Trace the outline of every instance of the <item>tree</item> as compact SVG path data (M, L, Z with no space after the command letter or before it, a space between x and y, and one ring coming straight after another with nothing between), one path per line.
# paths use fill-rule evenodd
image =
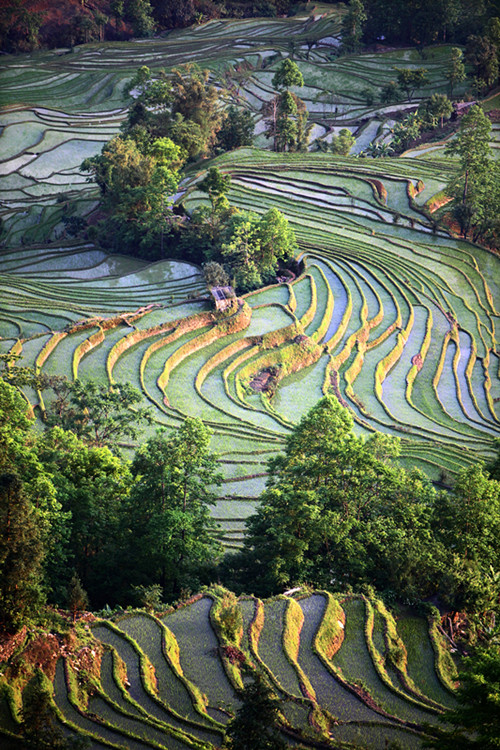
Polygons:
M358 51L361 45L361 40L365 23L367 19L367 15L362 0L349 0L348 9L342 20L342 30L341 34L342 42L342 50L349 53Z
M444 118L449 119L453 110L453 105L446 95L442 94L432 94L431 97L420 104L418 110L419 116L432 128L436 127L439 119L442 129L444 122Z
M61 510L59 525L59 555L52 554L47 561L47 581L52 602L63 603L72 584L70 579L72 568L90 597L93 605L97 606L116 601L120 593L120 575L118 563L118 534L124 507L132 482L128 463L111 453L107 447L94 446L80 440L72 433L55 426L41 437L37 447L40 460L52 476Z
M147 37L151 36L154 30L154 21L152 15L152 8L149 0L125 0L124 9L126 19L132 23L135 36L142 37Z
M80 580L75 571L69 583L68 592L68 599L67 603L70 611L72 614L73 622L75 624L77 613L83 611L88 605L88 598L87 594L83 588Z
M426 742L424 746L438 748L442 750L497 750L500 733L500 654L496 649L482 650L464 660L464 670L459 674L460 686L457 691L458 707L444 712L442 720L454 728L440 730L436 738ZM431 734L436 734L434 727Z
M115 383L108 387L92 381L83 382L77 379L69 387L70 392L69 403L61 405L56 402L50 407L47 420L50 426L59 426L66 430L70 430L87 443L94 447L112 446L116 448L119 441L125 438L136 439L142 424L152 422L149 408L137 408L136 406L142 399L140 392L128 383Z
M38 12L30 10L22 0L10 0L10 4L4 4L0 10L0 47L6 52L28 52L39 47L40 45L39 31L44 19L45 12Z
M393 135L393 145L397 150L402 151L406 149L410 144L410 143L418 138L421 132L422 122L417 113L411 113L402 120L396 123L391 131Z
M284 750L287 746L279 732L279 702L272 691L258 673L251 683L247 684L241 694L242 704L238 710L235 718L231 720L227 726L224 746L230 750L279 750Z
M221 254L234 276L236 288L248 291L270 281L275 276L279 261L286 260L293 255L297 248L294 231L290 228L287 218L273 207L261 217L249 211L234 213L228 221L225 240L221 247Z
M356 141L355 137L352 134L347 128L342 128L340 131L338 136L333 136L331 141L330 148L333 153L342 156L347 156Z
M223 151L229 151L240 147L251 146L253 142L253 136L255 125L251 113L246 110L231 105L227 111L227 117L217 135L216 146Z
M213 152L219 132L226 118L226 111L224 107L227 93L222 87L217 87L210 82L210 71L201 69L195 64L189 63L172 70L172 91L173 99L171 111L173 116L179 115L182 120L189 123L189 127L197 126L201 139L201 148L196 150L193 145L188 150L190 157L207 156Z
M123 554L123 565L126 570L130 569L129 580L140 585L160 584L166 601L175 598L184 587L199 587L202 571L217 559L219 548L214 536L215 525L210 516L209 507L215 500L215 489L221 482L216 460L209 447L211 433L198 418L188 418L176 432L160 431L138 450L131 466L135 479L124 519Z
M473 68L474 75L480 86L484 88L494 85L498 78L499 72L499 66L497 52L497 48L488 36L472 35L468 37L466 51L466 60Z
M351 416L332 396L326 396L300 421L287 440L285 453L270 461L268 484L255 515L248 520L244 551L240 559L243 572L242 585L251 575L259 595L268 595L305 581L321 586L339 586L369 584L400 597L429 596L438 592L444 557L443 546L431 534L431 510L435 493L429 482L418 472L407 473L392 466L389 459L397 454L398 446L379 437L364 441L353 434Z
M448 195L456 200L455 215L460 218L462 232L465 237L474 220L475 206L484 202L480 199L484 177L491 171L489 142L491 127L491 123L480 106L474 105L461 119L460 127L457 137L447 145L445 153L458 156L460 161L459 171L449 183L446 189Z
M30 680L22 694L22 717L20 728L24 747L28 750L86 750L91 746L88 737L66 738L57 723L55 710L51 694L51 684L41 670L37 669L34 675Z
M450 86L450 97L453 97L453 90L456 84L463 82L466 78L466 73L465 68L463 51L460 48L454 47L451 50L451 55L449 64L446 71L445 76L449 82Z
M13 473L0 473L0 632L12 632L38 613L40 605L43 601L42 586L42 562L44 554L40 521L34 506L27 497L21 480Z
M289 90L291 86L300 87L304 85L303 77L296 63L287 57L280 65L273 77L272 84L280 93L262 107L266 118L267 128L266 133L267 137L273 137L273 149L279 151L287 151L306 150L308 141L308 136L310 129L307 125L307 110L303 101L295 94Z
M415 91L429 84L430 82L425 68L410 69L406 68L402 69L398 68L394 68L397 74L397 78L398 86L406 92L408 100L411 101Z
M217 167L210 167L205 177L197 186L200 191L208 194L212 207L212 211L215 212L221 203L221 199L225 198L226 195L230 188L231 183L231 179L230 175L223 175Z
M154 15L157 21L164 27L168 29L181 28L188 26L193 23L195 16L195 9L193 0L182 0L182 2L177 2L177 0L152 0L154 11Z
M380 96L381 103L388 105L389 104L399 101L401 93L400 89L398 85L395 81L391 80L382 88Z
M273 77L272 82L273 88L279 90L288 90L293 86L298 87L302 87L304 83L303 77L296 63L289 58L285 58L280 65Z
M203 274L205 282L208 288L220 286L227 286L230 282L229 276L222 265L214 261L209 261L203 265Z

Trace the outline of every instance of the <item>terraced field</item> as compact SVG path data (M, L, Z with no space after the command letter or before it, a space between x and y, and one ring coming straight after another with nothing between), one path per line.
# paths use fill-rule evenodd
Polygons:
M429 621L409 611L395 619L379 601L358 597L336 597L326 592L314 592L297 599L285 596L264 602L251 597L238 600L244 627L228 637L219 627L229 598L219 589L212 589L162 616L130 612L111 621L98 621L92 626L97 673L91 688L70 657L58 659L53 681L54 699L64 731L89 737L92 747L163 748L178 750L185 748L216 748L221 744L225 726L240 704L239 689L257 669L266 676L281 703L282 736L293 745L300 739L306 747L327 747L327 740L342 741L346 747L385 748L388 741L398 741L400 748L419 748L426 731L423 724L434 725L444 708L453 705L454 664ZM0 731L15 733L15 701L1 704ZM391 656L397 646L400 657L396 664Z
M139 66L170 69L189 60L210 68L214 79L228 87L234 100L251 111L256 123L256 146L270 146L263 134L261 105L273 96L271 80L282 59L290 54L299 61L306 85L298 92L307 104L313 129L310 137L329 140L341 125L350 128L358 139L352 153L359 152L373 140L384 140L392 123L391 112L408 105L404 102L390 107L366 104L366 88L372 92L376 103L382 86L395 77L394 67L426 66L431 84L417 93L420 98L434 91L445 91L446 83L443 73L450 48L446 46L431 48L423 61L413 49L336 59L341 20L346 6L321 6L309 16L286 19L253 19L217 21L168 34L167 38L108 44L98 43L23 56L3 56L0 73L0 212L9 246L59 240L65 235L64 217L89 215L96 207L97 190L78 169L84 158L99 153L104 143L118 133L130 101L123 92Z
M233 205L262 212L275 205L289 218L299 241L305 271L294 281L246 295L233 315L224 318L211 312L197 267L168 260L154 264L105 254L86 244L41 245L2 251L1 349L21 354L23 362L44 372L107 382L132 381L154 408L156 425L176 426L185 415L201 416L214 430L213 449L218 452L225 481L214 513L228 547L241 545L244 521L264 485L267 458L280 449L291 427L326 392L332 390L353 415L360 433L380 430L402 437L402 463L422 467L434 478L491 455L493 438L498 435L499 362L497 347L499 259L494 254L449 236L435 225L425 206L452 167L448 160L384 159L355 161L318 154L282 156L249 148L214 160L233 179L229 199ZM251 388L254 377L268 367L277 367L279 387L273 399ZM184 203L190 209L202 199L194 176L185 186ZM43 411L42 395L26 392L27 399Z
M343 7L321 6L309 17L215 21L158 39L94 45L1 59L0 210L4 231L0 262L0 350L22 354L21 362L48 373L108 382L127 380L137 386L154 410L155 425L177 426L186 415L201 416L213 429L212 449L218 453L225 481L214 512L227 548L241 546L244 524L265 484L266 461L281 448L292 426L326 391L333 391L354 416L358 432L368 434L375 429L402 437L402 464L421 467L435 479L492 454L492 441L499 432L498 280L500 276L498 256L450 236L435 224L429 207L455 166L441 151L418 151L398 159L343 159L320 153L280 155L256 149L241 149L213 161L232 178L231 204L263 213L273 205L285 212L297 235L305 271L294 281L247 295L230 319L213 315L197 267L172 261L149 264L135 259L107 255L89 243L67 239L63 218L91 213L97 205L97 190L78 169L82 159L97 152L119 129L129 103L122 90L140 65L168 69L189 59L204 64L231 89L233 97L253 112L256 124L255 146L263 146L261 104L272 95L271 78L284 56L293 55L304 74L305 86L299 92L310 110L314 138L329 138L341 125L351 128L358 138L353 152L363 150L370 140L386 138L392 111L363 102L367 86L376 92L395 75L393 67L427 67L432 83L417 96L443 90L449 46L431 47L422 59L411 49L336 58ZM251 387L254 377L268 367L278 368L278 389L272 399ZM180 198L189 210L205 197L195 187L202 173L199 164L184 181ZM39 416L44 411L44 395L26 390L25 395Z

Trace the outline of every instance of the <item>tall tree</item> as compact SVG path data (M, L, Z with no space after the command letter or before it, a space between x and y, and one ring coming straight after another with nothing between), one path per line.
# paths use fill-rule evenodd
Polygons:
M346 128L342 128L340 131L338 136L333 136L331 142L330 148L333 153L343 156L347 156L351 150L356 141L355 137L352 135L351 131Z
M253 141L253 136L255 125L251 113L246 110L231 105L227 111L227 117L217 135L217 139L216 143L217 147L224 151L229 151L244 146L251 146Z
M455 215L459 219L464 237L474 222L474 208L475 198L480 191L485 175L490 171L490 164L491 150L489 146L491 123L480 106L475 105L462 117L457 137L446 146L446 154L457 155L460 163L458 172L452 179L446 189L449 196L455 199Z
M449 82L450 86L450 97L453 97L453 91L455 86L466 79L466 75L463 52L460 48L454 47L451 50L451 55L449 63L445 73L445 76Z
M275 277L279 261L286 260L293 256L297 248L295 235L286 218L277 209L272 208L261 217L252 212L238 212L232 215L227 223L225 240L221 247L221 254L234 277L236 289L248 291L270 281Z
M499 72L498 51L496 46L488 36L471 35L467 40L466 55L467 62L473 67L473 72L476 80L480 88L486 88L494 85L498 79Z
M270 461L268 485L256 514L249 519L244 553L240 559L245 576L251 575L258 595L269 595L293 584L309 581L321 586L369 583L379 589L410 597L431 595L439 590L439 572L442 566L443 548L431 535L431 511L434 492L428 481L418 473L407 473L391 466L390 457L397 454L397 447L377 437L364 441L353 434L351 416L332 396L326 396L300 422L287 440L285 453Z
M363 0L349 0L348 5L348 9L342 20L342 31L341 35L342 41L342 50L348 53L356 52L361 48L361 40L365 24L367 20L367 16L364 5Z
M58 501L67 517L62 538L64 567L58 558L48 561L48 584L50 588L52 601L63 603L73 567L89 596L94 607L116 602L119 569L117 560L119 524L131 483L131 478L128 463L113 455L107 447L91 445L81 440L74 434L56 427L43 434L38 445L38 454L46 469L52 473Z
M221 87L216 87L210 80L211 75L208 69L203 70L197 65L190 62L178 68L172 70L172 93L173 97L172 114L179 116L191 126L198 126L202 141L202 148L198 151L189 150L190 157L201 156L206 156L212 153L219 133L226 118L226 111L224 105L226 98L226 91Z
M253 681L246 685L241 695L242 704L238 710L235 718L230 721L227 727L224 747L233 750L284 750L287 746L279 732L279 703L272 691L259 674Z
M35 508L27 497L20 479L13 473L1 473L0 478L0 632L11 632L21 625L38 612L38 608L43 601L42 586L42 562L44 552L39 518Z
M56 401L49 409L47 420L51 426L58 426L71 431L91 446L100 447L111 446L116 449L120 440L127 438L135 439L139 433L141 425L151 422L150 409L136 406L142 399L140 392L128 383L115 383L108 387L92 381L83 382L77 379L69 387L69 399L60 404Z
M414 92L430 83L429 79L427 75L427 70L424 68L408 69L410 68L395 68L397 75L398 86L406 92L408 100L411 102Z
M161 584L165 600L178 596L182 588L200 586L199 572L217 558L219 546L214 537L215 525L210 516L209 508L215 499L215 489L221 482L216 460L209 447L211 433L199 419L187 418L181 427L174 432L160 431L139 449L132 464L132 471L135 479L125 520L123 565L130 570L130 581L142 585Z
M273 149L279 151L289 151L306 150L308 141L308 136L310 129L307 125L308 114L304 102L294 93L290 91L290 87L300 87L304 85L303 77L296 63L287 57L280 65L273 77L272 84L280 93L263 107L267 125L266 135L273 138Z

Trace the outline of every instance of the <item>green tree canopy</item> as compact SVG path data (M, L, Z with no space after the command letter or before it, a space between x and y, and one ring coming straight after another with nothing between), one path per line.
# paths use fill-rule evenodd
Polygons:
M230 721L227 727L224 747L233 750L284 750L287 746L279 732L279 703L269 686L264 681L258 674L253 681L246 685L241 695L242 703L234 719Z
M487 651L481 650L464 660L464 670L459 674L460 684L457 692L458 706L445 712L443 719L453 729L444 729L439 732L436 738L425 743L425 747L433 747L442 750L497 750L500 733L500 653L495 648Z
M362 0L349 0L348 5L348 9L342 20L342 50L349 53L358 51L361 46L361 40L367 16Z
M110 386L100 385L93 381L84 382L77 379L69 387L69 399L63 396L53 404L48 412L47 420L50 426L59 426L66 430L70 430L90 445L97 447L111 446L117 448L118 442L126 438L136 439L142 425L151 422L150 409L138 406L142 399L140 392L133 386L128 383L114 383Z
M294 86L297 87L302 87L304 84L303 76L295 62L289 58L285 58L282 62L273 77L272 82L273 89L282 89L286 90Z
M408 100L411 101L415 91L429 84L430 82L425 68L417 68L413 69L407 68L394 68L397 74L397 80L399 87L406 92Z
M160 584L166 600L179 595L182 588L200 586L200 571L218 558L219 548L213 533L215 525L210 516L209 507L215 500L215 489L221 482L216 460L209 447L211 433L198 418L187 418L181 427L174 432L160 431L138 449L131 468L135 479L124 521L123 551L125 568L130 570L130 581L139 585L155 583Z

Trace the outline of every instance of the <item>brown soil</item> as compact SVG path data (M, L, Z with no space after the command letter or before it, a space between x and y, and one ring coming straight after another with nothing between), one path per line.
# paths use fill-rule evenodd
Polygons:
M252 389L257 392L267 392L271 390L277 379L278 372L276 368L266 368L258 373L249 384Z
M417 371L421 370L423 365L423 361L421 353L418 353L412 357L411 363L417 367Z

